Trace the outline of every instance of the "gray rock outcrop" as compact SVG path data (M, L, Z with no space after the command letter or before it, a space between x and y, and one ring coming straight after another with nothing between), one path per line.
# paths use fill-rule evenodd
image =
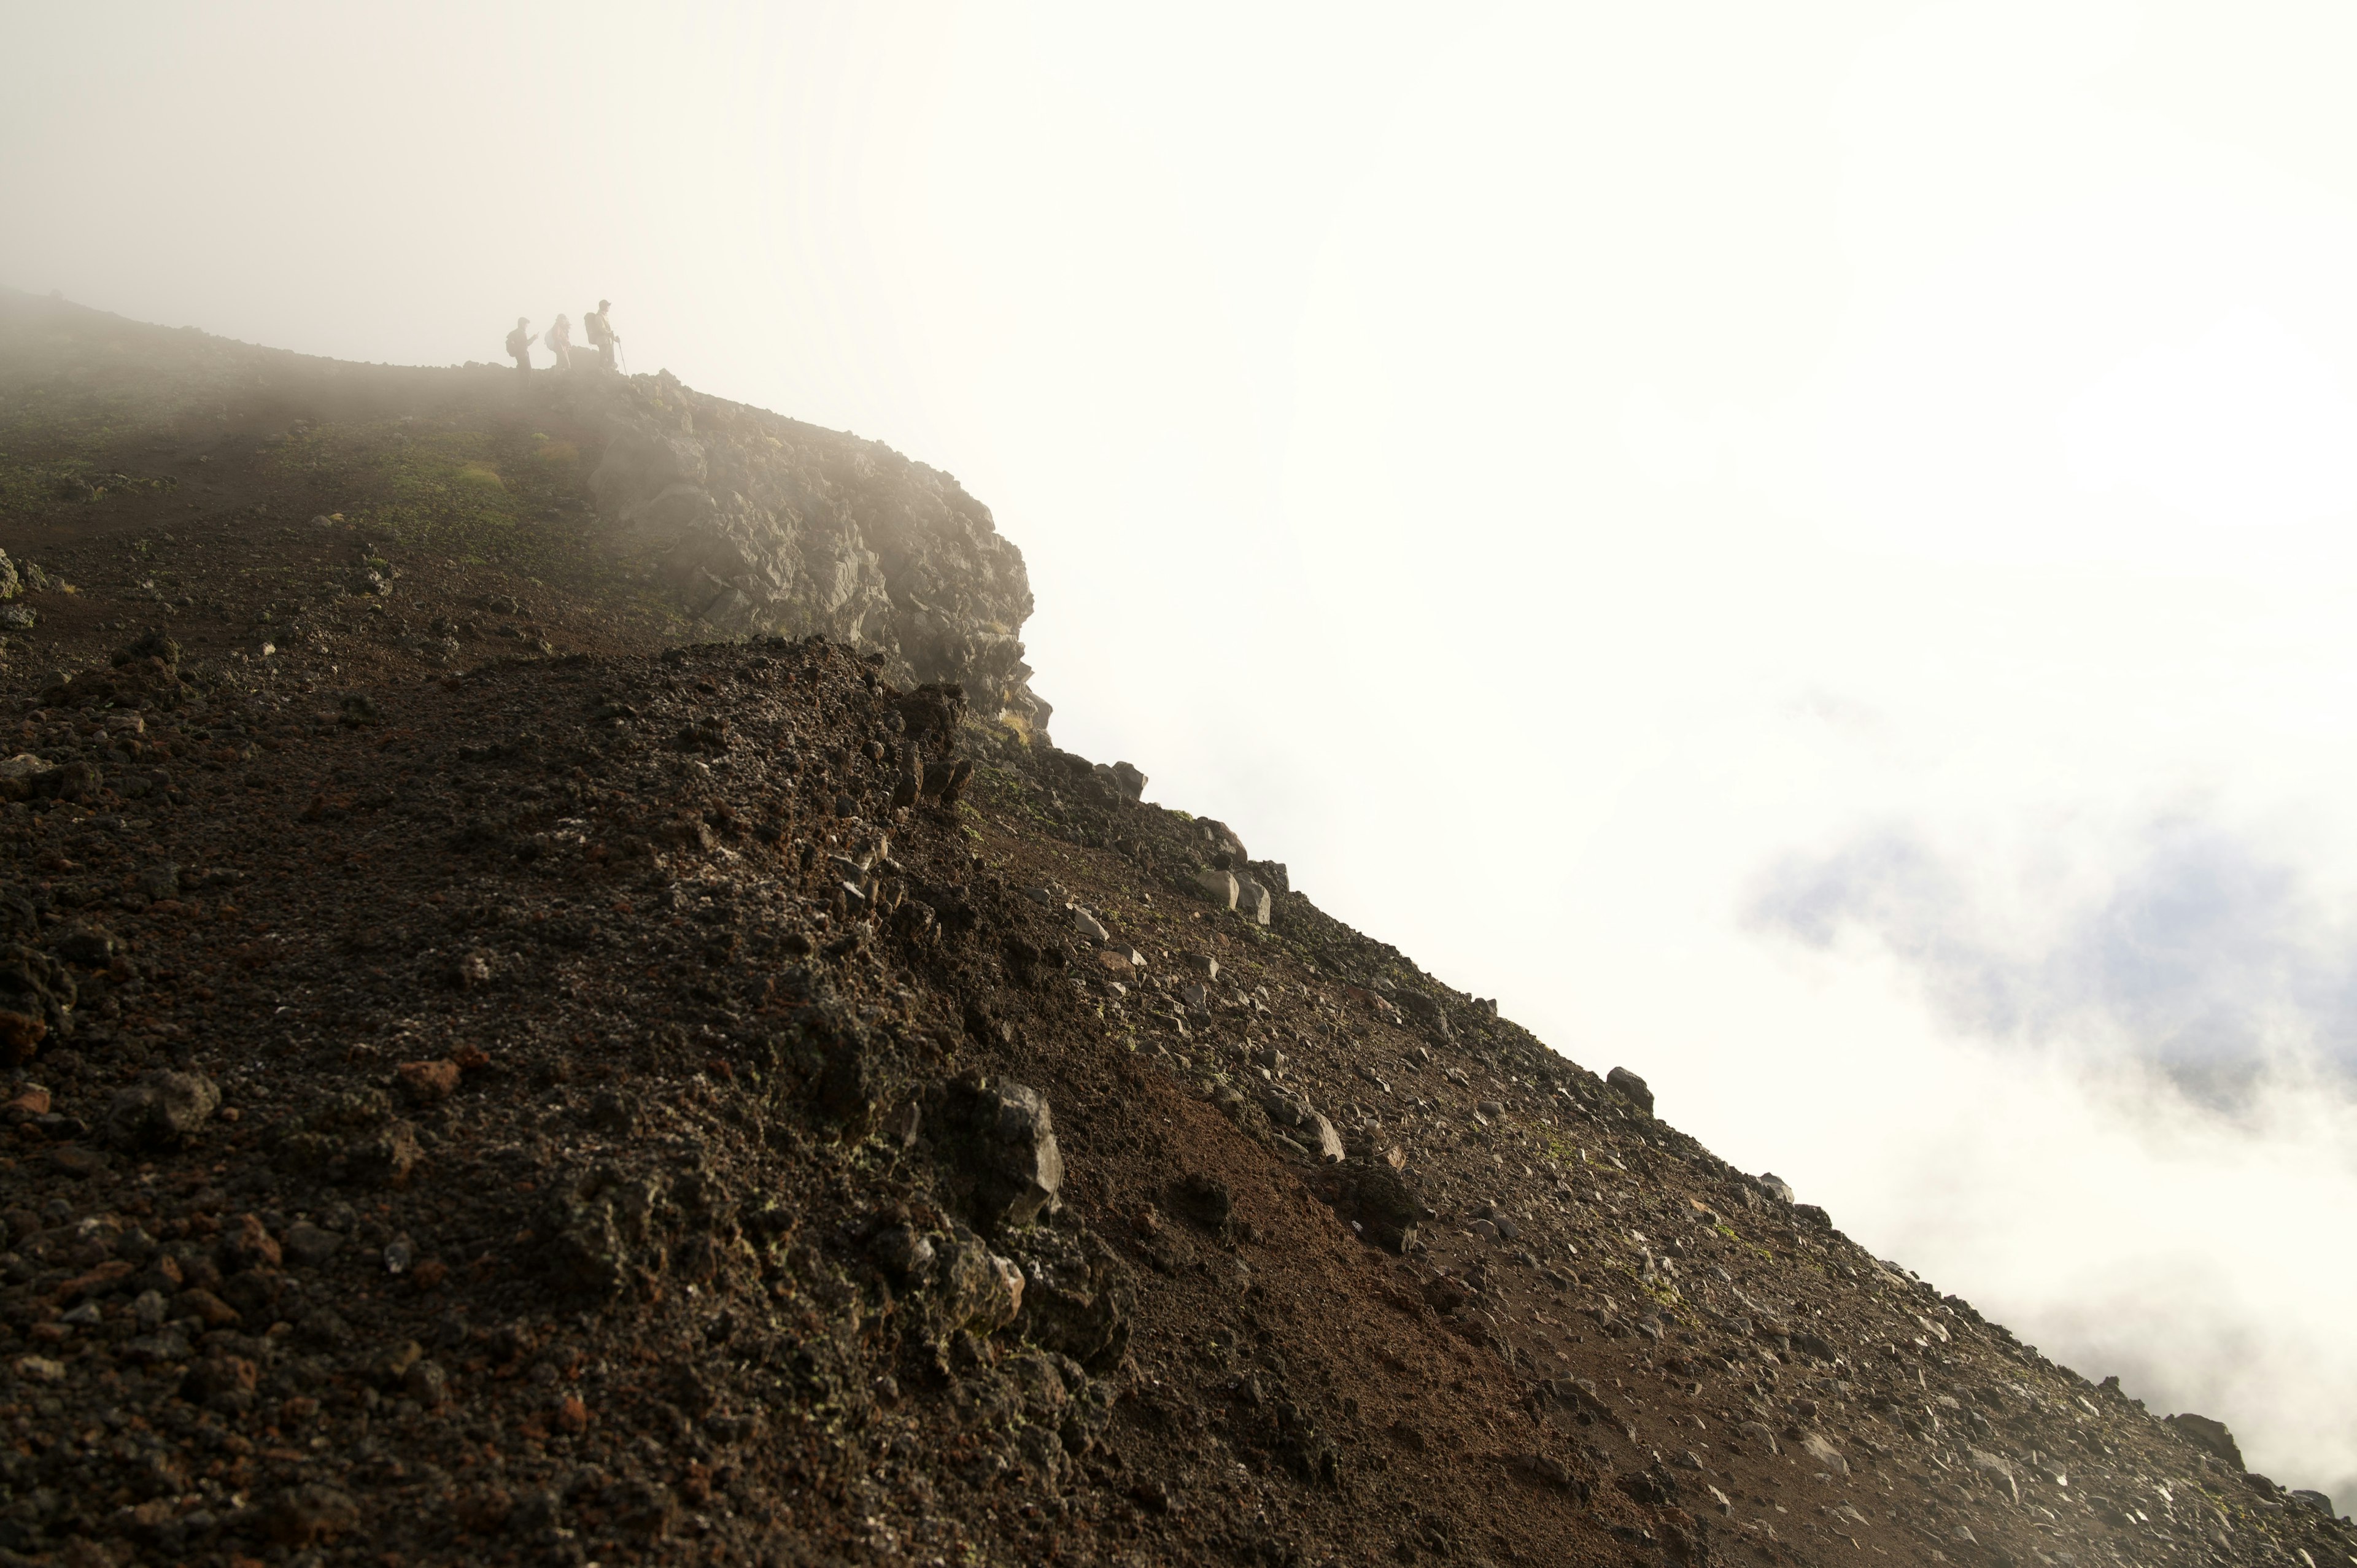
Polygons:
M1055 1204L1064 1175L1049 1103L1037 1090L1019 1083L972 1073L945 1086L935 1118L936 1144L956 1174L956 1184L965 1188L977 1222L990 1231L1028 1224Z
M1050 709L1030 691L1019 630L1034 606L1021 552L997 532L990 511L949 476L881 445L688 390L666 372L648 377L572 377L560 395L564 411L603 436L589 483L610 545L647 563L715 636L821 634L884 655L883 674L897 684L956 683L980 715L1043 735Z

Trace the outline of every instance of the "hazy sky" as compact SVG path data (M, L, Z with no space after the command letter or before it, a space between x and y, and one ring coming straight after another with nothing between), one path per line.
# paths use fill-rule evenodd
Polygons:
M1586 1065L1643 1072L1669 1117L2090 1375L2228 1420L2259 1468L2356 1502L2357 915L2357 99L2346 88L2357 19L2344 5L1963 5L1019 7L34 6L0 10L0 283L264 343L371 360L495 360L508 325L612 299L630 366L883 440L962 477L1029 556L1040 609L1028 634L1060 743L1145 768L1153 798L1225 818L1323 903L1506 1009Z

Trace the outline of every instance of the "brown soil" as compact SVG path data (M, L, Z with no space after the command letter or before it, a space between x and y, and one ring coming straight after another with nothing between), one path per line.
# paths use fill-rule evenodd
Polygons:
M968 721L944 733L850 648L783 639L666 649L682 623L626 566L598 554L579 467L530 467L525 442L571 438L515 409L509 373L341 369L19 301L0 347L0 544L53 583L18 596L40 619L8 639L0 714L27 765L0 811L0 1047L12 1056L0 1176L0 1563L1356 1563L2332 1562L2347 1528L1853 1244L1478 1003L1324 915L1219 825L1138 801L1108 769ZM404 418L511 453L504 529L429 505L382 538L313 515L381 513L407 478L380 459ZM1017 1083L1045 1096L1065 1176L1036 1224L1008 1219L987 1133L960 1119ZM1265 929L1203 895L1197 872L1223 862L1275 888ZM908 804L902 780L930 763L936 791Z

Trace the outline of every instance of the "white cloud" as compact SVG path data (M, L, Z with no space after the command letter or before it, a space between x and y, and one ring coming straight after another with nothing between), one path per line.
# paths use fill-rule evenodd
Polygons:
M2060 420L2072 476L2090 493L2135 492L2218 530L2304 524L2339 516L2357 506L2357 403L2348 396L2331 362L2264 312L2243 309L2187 339L2154 345L2125 360L2089 383L2063 410Z

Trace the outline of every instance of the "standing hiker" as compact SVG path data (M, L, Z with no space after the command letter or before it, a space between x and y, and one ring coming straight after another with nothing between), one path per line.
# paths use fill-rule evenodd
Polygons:
M550 351L554 360L554 369L561 372L570 371L570 325L567 317L560 313L544 336L544 344Z
M585 316L584 326L590 345L599 352L600 369L607 373L617 372L616 354L620 340L611 328L608 315L611 301L601 300L597 310Z
M506 338L506 349L515 360L521 380L527 381L532 369L529 349L535 338L528 333L529 320L525 317L519 317L516 326Z

